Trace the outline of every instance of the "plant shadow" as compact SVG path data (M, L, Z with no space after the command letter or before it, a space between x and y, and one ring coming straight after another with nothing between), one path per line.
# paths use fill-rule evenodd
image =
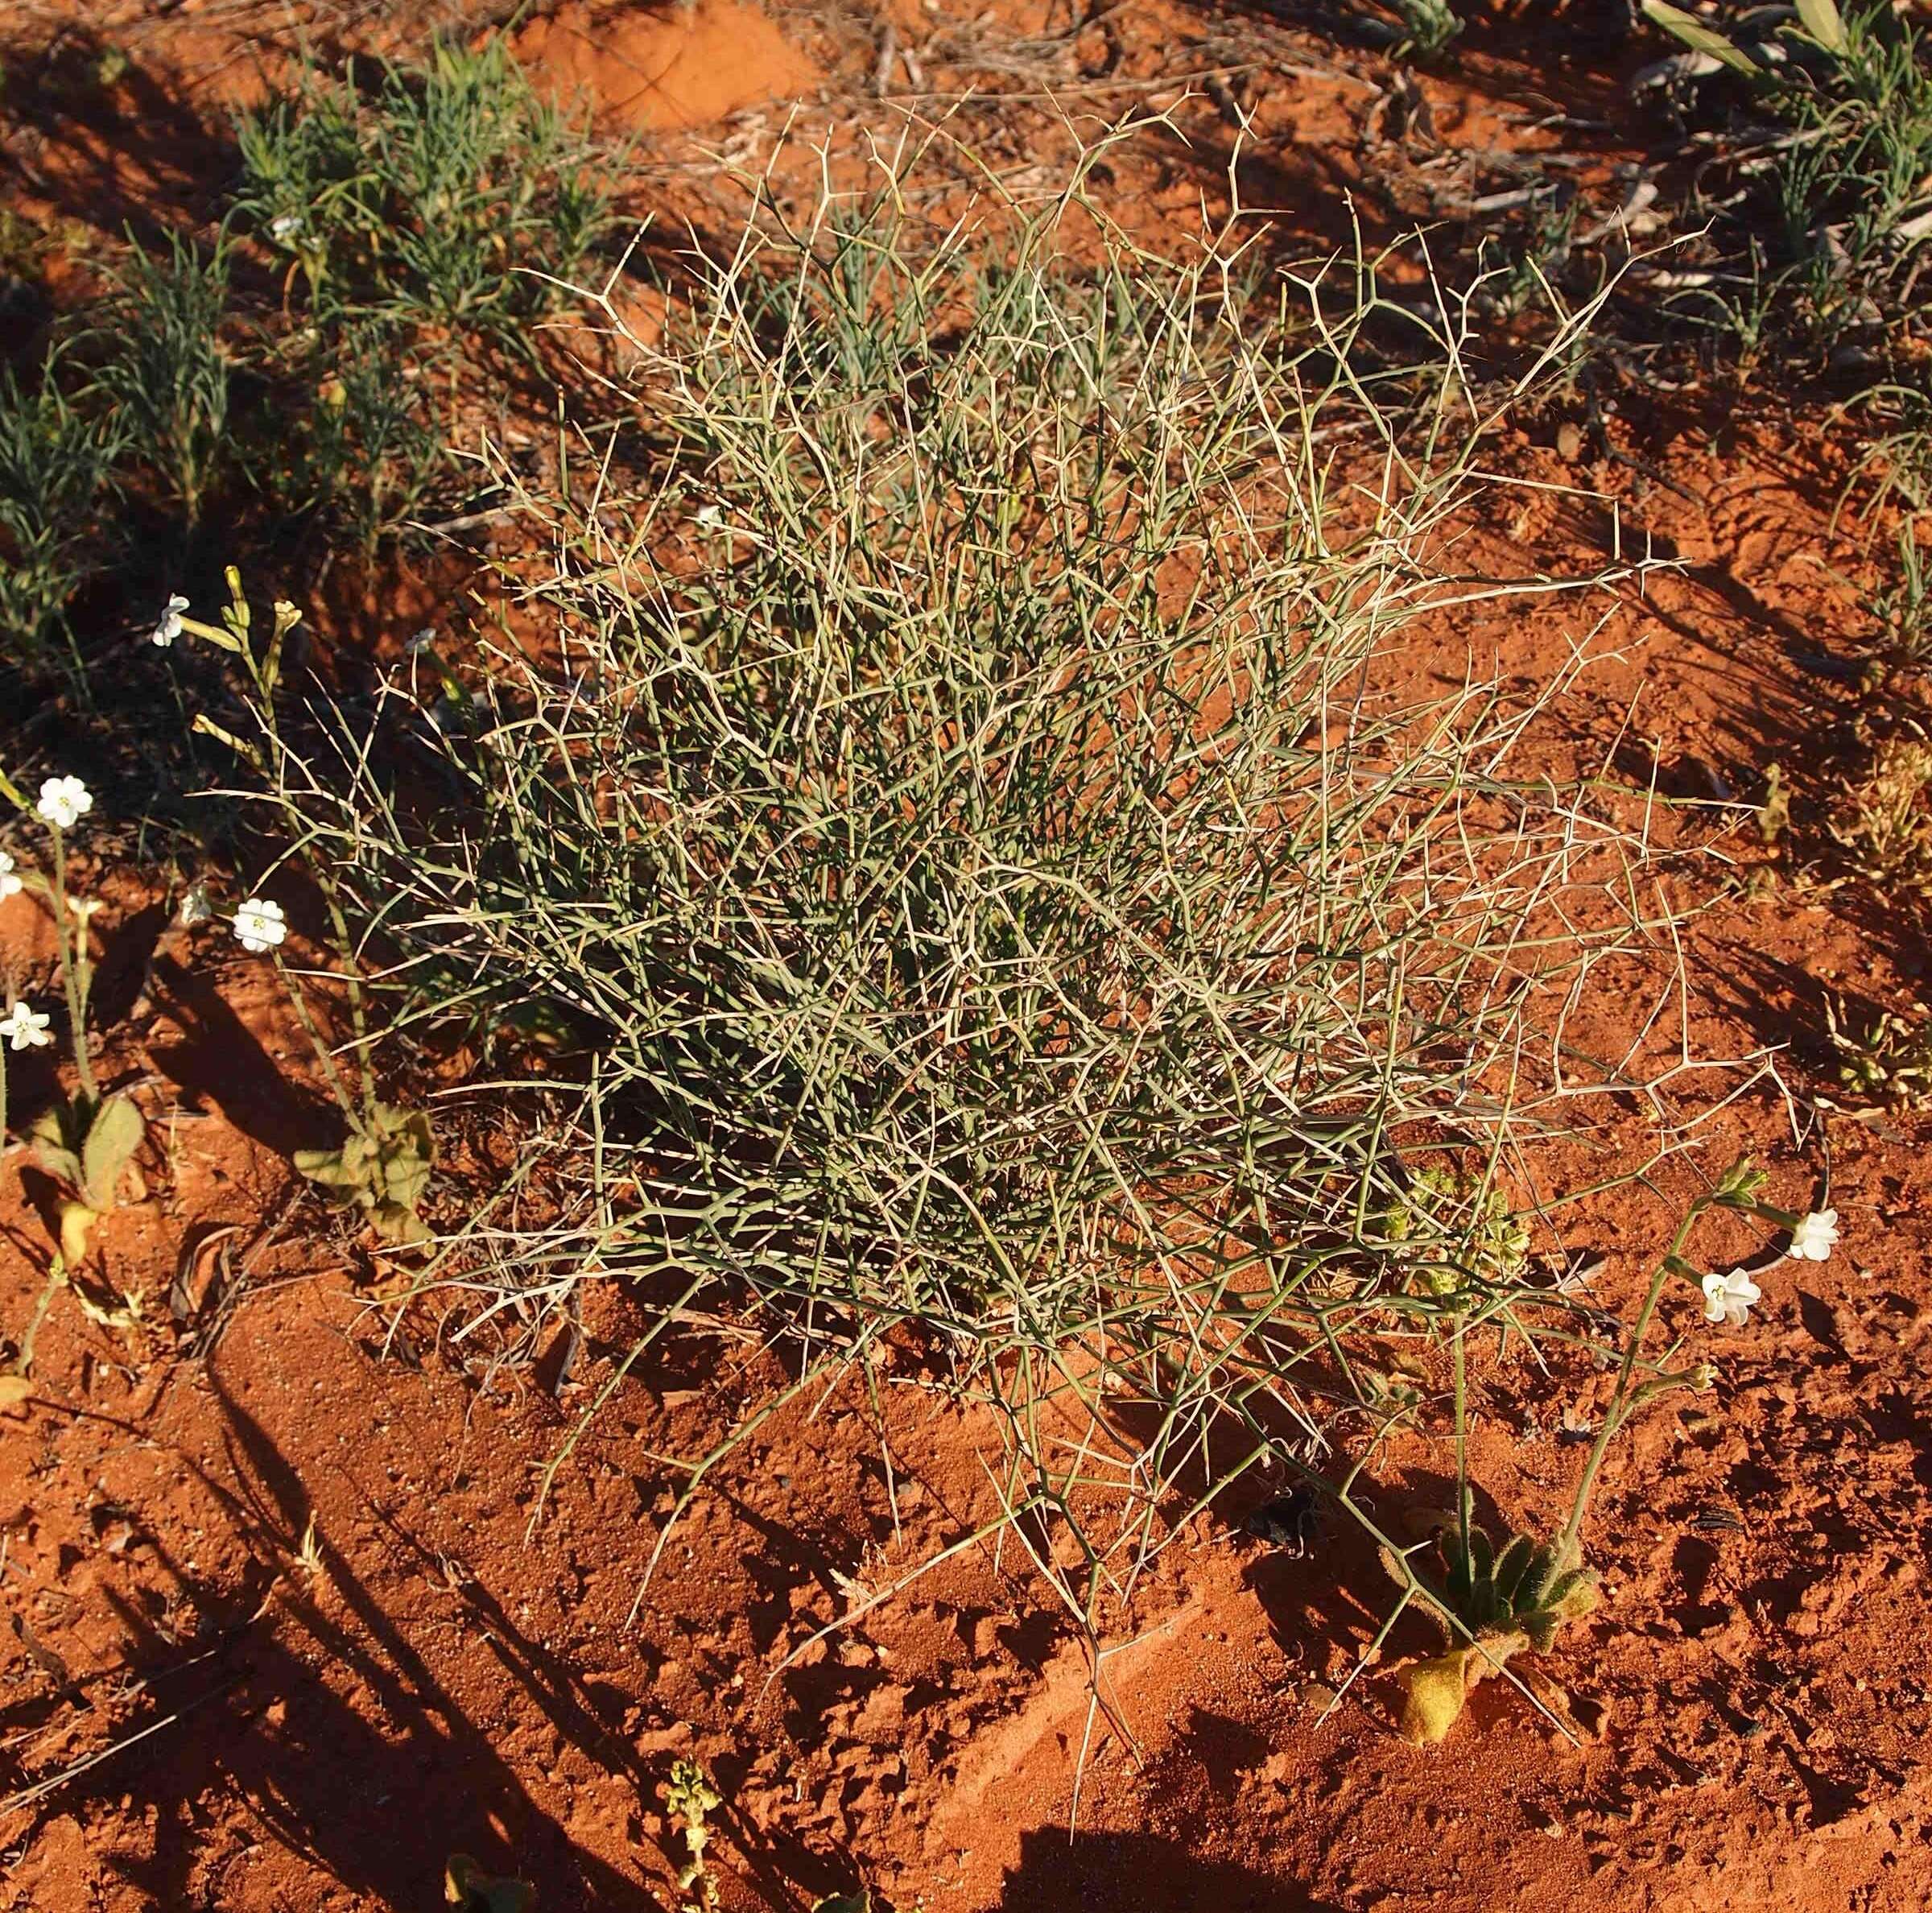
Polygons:
M211 1103L235 1129L287 1160L299 1149L335 1147L342 1138L341 1114L322 1097L291 1082L212 982L164 956L152 965L155 1003L180 1033L177 1043L151 1042L148 1048L156 1066L191 1101Z
M198 1906L207 1801L225 1793L244 1799L266 1839L371 1904L401 1908L439 1904L442 1865L452 1849L474 1853L487 1870L537 1882L542 1906L592 1913L659 1913L662 1903L646 1885L584 1849L528 1790L457 1692L436 1675L372 1589L324 1539L313 1542L320 1564L310 1585L283 1568L309 1535L310 1501L288 1461L210 1365L208 1380L226 1421L226 1455L238 1488L225 1487L196 1468L249 1547L253 1562L237 1589L208 1587L153 1533L143 1541L223 1644L195 1662L199 1692L175 1692L182 1675L155 1678L155 1711L185 1719L141 1754L125 1754L52 1795L47 1811L89 1816L134 1798L151 1808L151 1839L142 1853L118 1853L105 1862L149 1906ZM473 1585L464 1591L477 1630L565 1742L600 1766L640 1779L636 1757L600 1719L583 1684L558 1659L518 1629L499 1605ZM107 1598L134 1642L130 1659L157 1666L178 1659L179 1649L139 1608L111 1595Z
M1091 1909L1096 1913L1338 1913L1332 1903L1316 1897L1294 1882L1269 1877L1233 1863L1201 1857L1177 1842L1147 1834L1068 1831L1057 1825L1024 1834L1018 1864L1006 1874L999 1913L1046 1913L1046 1909Z

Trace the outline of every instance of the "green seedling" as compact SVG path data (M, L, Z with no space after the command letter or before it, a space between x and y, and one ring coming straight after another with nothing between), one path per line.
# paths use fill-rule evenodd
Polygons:
M682 1835L687 1856L677 1876L680 1888L692 1897L694 1905L708 1913L717 1905L717 1886L706 1865L705 1854L711 1837L708 1816L724 1803L703 1768L694 1761L681 1758L674 1762L667 1789L666 1800L667 1812Z
M331 870L313 862L309 871L323 899L334 936L354 1029L360 1082L354 1094L345 1084L301 986L280 953L288 927L281 905L266 896L252 896L235 910L231 928L246 950L270 956L341 1114L348 1134L339 1147L296 1151L294 1167L343 1205L361 1210L385 1242L412 1246L428 1240L430 1231L419 1213L435 1163L434 1135L427 1114L386 1102L377 1097L367 1053L369 1035L364 991L341 899ZM171 630L208 642L238 659L242 692L260 734L251 740L203 717L200 727L229 746L253 771L266 776L283 754L276 704L287 640L299 617L286 601L277 602L268 642L258 651L253 638L253 613L236 568L227 569L229 599L217 625L192 617L184 609L168 613Z
M1404 36L1396 51L1420 60L1431 59L1443 52L1463 31L1463 22L1447 0L1387 0L1400 21Z
M1674 1340L1657 1356L1645 1356L1644 1345L1672 1281L1687 1281L1703 1299L1705 1323L1741 1325L1761 1292L1746 1271L1704 1271L1686 1258L1692 1235L1702 1217L1719 1210L1749 1215L1792 1233L1791 1254L1815 1259L1827 1258L1837 1237L1835 1210L1795 1214L1765 1202L1765 1174L1740 1158L1710 1191L1689 1203L1669 1243L1656 1262L1644 1302L1629 1332L1616 1381L1563 1526L1547 1543L1521 1532L1507 1536L1500 1547L1474 1519L1467 1456L1468 1403L1463 1349L1471 1330L1466 1313L1452 1316L1457 1506L1436 1525L1434 1564L1418 1568L1418 1550L1381 1549L1382 1564L1403 1591L1395 1614L1418 1602L1447 1642L1444 1652L1408 1664L1397 1671L1404 1696L1402 1731L1417 1744L1434 1745L1445 1738L1463 1713L1468 1694L1484 1678L1507 1671L1513 1657L1550 1651L1563 1626L1593 1612L1600 1599L1598 1581L1583 1562L1583 1523L1611 1442L1639 1409L1673 1390L1708 1388L1715 1374L1707 1361L1678 1366L1681 1342Z
M1922 904L1932 900L1932 741L1903 734L1881 742L1861 772L1847 781L1826 820L1826 829L1836 849L1838 861L1882 898Z
M1881 628L1876 652L1884 663L1900 671L1917 671L1932 663L1932 573L1929 573L1915 520L1901 526L1897 538L1897 568L1894 581L1872 599L1869 608Z
M420 1243L431 1233L418 1212L427 1189L434 1162L434 1141L427 1114L378 1101L357 1111L353 1132L338 1149L297 1151L293 1159L297 1170L345 1205L361 1209L384 1241L404 1244Z
M116 1205L124 1176L146 1136L145 1121L127 1096L116 1095L101 1099L79 1092L38 1120L29 1131L40 1166L64 1184L71 1194L61 1210L60 1229L63 1253L71 1264L84 1257L93 1228L100 1217Z
M25 385L10 369L0 370L0 642L25 663L36 663L55 632L66 633L64 614L76 590L103 568L111 540L101 520L119 486L114 465L122 441L119 424L88 411L68 395L64 355L56 353Z
M1434 1600L1424 1608L1445 1637L1446 1651L1402 1669L1397 1675L1405 1695L1402 1731L1418 1745L1441 1742L1461 1714L1468 1696L1481 1680L1503 1670L1513 1655L1525 1651L1549 1651L1563 1623L1590 1613L1600 1599L1596 1579L1575 1556L1574 1541L1560 1551L1521 1533L1509 1536L1499 1551L1484 1528L1466 1519L1448 1524L1439 1538L1440 1572L1430 1588ZM1385 1556L1385 1564L1400 1586L1413 1586L1414 1564L1408 1556Z
M1513 1283L1524 1270L1530 1249L1529 1228L1499 1188L1439 1165L1430 1165L1414 1173L1397 1200L1380 1217L1382 1234L1390 1244L1408 1245L1415 1251L1421 1284L1434 1295L1448 1295L1471 1279L1484 1284Z
M382 538L418 514L432 490L449 479L450 444L426 375L435 368L436 353L414 347L406 328L383 319L350 317L332 329L303 378L315 395L287 465L278 468L295 506L316 511L347 529L365 552L373 551Z
M1847 1028L1839 1005L1827 1002L1827 1012L1831 1040L1837 1053L1839 1081L1852 1097L1862 1101L1888 1104L1899 1108L1919 1109L1932 1104L1932 1014L1904 1015L1885 1009L1860 1028Z
M153 255L137 244L116 275L116 287L99 323L82 334L78 346L97 362L91 396L117 420L133 455L150 470L191 527L197 523L230 452L231 360L221 336L229 305L229 249L224 238L205 254L178 234L170 234L165 251Z

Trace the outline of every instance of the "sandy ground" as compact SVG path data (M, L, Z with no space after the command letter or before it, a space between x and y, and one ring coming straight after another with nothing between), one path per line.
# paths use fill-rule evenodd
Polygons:
M367 1913L436 1906L449 1850L534 1882L541 1911L678 1906L663 1782L676 1754L701 1758L724 1796L716 1853L728 1908L792 1907L862 1883L898 1909L1424 1910L1915 1910L1931 1903L1932 1192L1923 1116L1860 1120L1756 1086L1723 1119L1802 1208L1826 1159L1843 1251L1827 1264L1782 1264L1746 1328L1724 1332L1715 1393L1666 1403L1614 1451L1589 1538L1608 1598L1550 1658L1569 1731L1494 1683L1439 1751L1398 1739L1386 1671L1372 1668L1327 1708L1380 1622L1373 1556L1329 1525L1301 1557L1244 1534L1245 1506L1199 1514L1110 1628L1099 1713L1085 1649L1016 1547L971 1547L869 1605L985 1519L999 1432L897 1352L879 1390L809 1394L773 1414L683 1518L643 1582L688 1458L783 1391L791 1378L755 1337L691 1325L633 1370L542 1496L546 1467L626 1351L643 1299L593 1293L570 1373L499 1365L440 1301L399 1302L402 1280L295 1187L288 1155L328 1133L304 1047L258 965L203 932L107 1014L106 1073L134 1089L156 1132L145 1196L102 1225L101 1278L142 1312L115 1324L56 1295L36 1344L35 1399L0 1418L1 1907L51 1913ZM1482 534L1498 563L1574 568L1640 535L1679 564L1610 605L1573 721L1632 779L1756 789L1771 760L1802 764L1849 693L1798 660L1856 646L1875 546L1833 516L1846 450L1811 428L1711 400L1631 390L1596 438L1526 424L1513 468L1564 490L1513 494ZM1150 11L1069 38L1063 15L973 23L927 4L891 16L913 67L877 61L883 28L843 14L763 14L716 0L674 15L564 0L518 30L533 67L636 136L645 190L676 216L698 217L724 152L762 164L781 130L852 141L895 111L878 90L925 93L946 50L1032 34L1042 69L1096 112L1179 99L1166 76L1220 70L1242 22ZM189 204L218 126L163 136L147 95L197 117L272 81L290 43L283 9L90 9L138 59L112 106L68 122L9 101L8 189L25 206L109 224L118 207ZM1897 925L1784 891L1717 898L1691 930L1666 1040L1710 1058L1777 1053L1788 1081L1815 1084L1827 994L1885 996L1924 961ZM1283 250L1334 232L1345 188L1392 220L1391 180L1430 155L1368 138L1374 73L1275 37L1249 89L1244 197L1278 207ZM1578 40L1574 64L1539 72L1505 37L1423 85L1442 147L1560 147L1537 116L1609 117L1624 54ZM1579 1465L1554 1403L1504 1375L1487 1380L1475 1464L1497 1510L1547 1525ZM1196 97L1112 171L1121 216L1152 229L1188 217L1228 171L1226 119ZM1418 671L1480 653L1530 683L1558 667L1591 615L1559 605L1446 624L1417 644ZM16 1341L43 1293L48 1185L18 1151L0 1171L0 1318ZM420 569L333 612L347 634L431 614L460 581ZM151 891L102 871L107 970L138 970ZM0 904L0 946L22 976L46 967L46 927L21 896ZM973 122L1017 171L1052 152L1018 108ZM1654 1229L1662 1207L1603 1219L1610 1251ZM480 1137L464 1168L481 1184L514 1137ZM1612 181L1619 152L1583 139L1583 174ZM1628 1263L1613 1255L1603 1299L1627 1303Z

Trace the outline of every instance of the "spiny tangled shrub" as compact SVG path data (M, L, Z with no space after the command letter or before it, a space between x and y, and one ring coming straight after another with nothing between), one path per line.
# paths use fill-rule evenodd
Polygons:
M315 703L275 749L275 795L410 969L476 979L471 996L513 1010L551 1005L596 1060L564 1142L597 1163L577 1217L529 1233L479 1227L500 1281L556 1287L595 1273L734 1294L821 1354L914 1324L1007 1407L1036 1493L1067 1511L1080 1485L1152 1498L1208 1457L1211 1429L1245 1429L1245 1459L1216 1439L1216 1478L1279 1448L1316 1456L1338 1419L1404 1413L1388 1341L1571 1304L1534 1272L1497 1187L1561 1101L1538 1007L1586 952L1629 936L1627 845L1591 808L1509 763L1534 711L1483 682L1414 692L1392 666L1414 620L1488 589L1445 576L1443 550L1491 421L1468 416L1455 337L1439 337L1430 371L1373 384L1352 370L1356 331L1382 314L1372 267L1264 295L1237 255L1150 258L1104 226L1077 189L1042 213L984 205L928 230L895 190L694 262L697 289L661 347L644 348L635 403L666 460L656 487L635 501L526 499L556 527L556 566L523 609L548 638L414 662L431 711L398 679L372 724ZM1060 1411L1096 1419L1063 1450ZM1075 231L1097 265L1061 256Z

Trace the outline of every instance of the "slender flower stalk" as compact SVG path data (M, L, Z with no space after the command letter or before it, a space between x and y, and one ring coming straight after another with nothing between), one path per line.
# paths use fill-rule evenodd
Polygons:
M93 797L79 779L69 776L47 779L42 786L37 812L48 824L52 841L50 891L60 952L64 986L70 1021L71 1037L80 1093L91 1105L99 1100L89 1051L85 1026L92 969L90 946L90 909L76 909L66 889L66 832L92 808Z

